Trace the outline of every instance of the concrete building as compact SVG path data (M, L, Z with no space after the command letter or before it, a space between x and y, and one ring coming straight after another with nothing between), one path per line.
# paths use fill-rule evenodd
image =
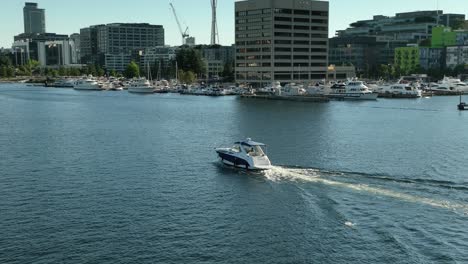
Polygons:
M72 41L73 45L71 48L73 49L73 52L71 52L75 55L71 58L72 63L75 64L80 64L81 62L81 50L80 39L80 35L77 33L73 33L75 34L70 35L70 40Z
M25 33L14 36L14 42L12 46L13 52L17 53L22 51L24 56L23 57L26 61L30 59L39 61L39 43L50 41L59 41L68 40L68 35L57 34L53 33ZM21 60L17 60L15 61L21 62ZM17 56L18 58L21 56Z
M172 67L172 61L176 61L176 52L179 47L167 46L161 46L157 47L146 48L141 54L141 56L139 52L138 57L139 55L140 59L135 61L139 61L139 65L141 69L147 68L148 64L152 69L157 65L161 67L161 71L168 67ZM154 79L159 76L153 76ZM175 67L174 70L175 72Z
M356 76L356 68L353 66L342 66L330 65L328 68L327 75L328 73L328 79L331 80L345 81L351 78L355 78Z
M468 65L468 45L463 45L465 46L455 46L447 47L446 50L446 64L447 68L455 68L456 66L463 65Z
M375 16L370 20L363 20L352 23L348 29L337 31L337 36L389 36L395 39L408 41L408 43L416 43L424 39L430 38L434 27L439 26L453 27L458 25L465 20L465 14L445 14L440 10L432 10L430 11L422 11L399 13L392 17L379 15Z
M80 29L81 60L85 64L98 64L104 67L108 70L115 70L120 72L124 71L130 62L135 51L142 51L147 48L160 46L164 46L164 28L160 25L152 25L145 23L113 23L113 24L90 26L92 27Z
M313 80L321 80L326 78L328 61L328 40L329 2L315 1L293 0L289 1L277 0L248 0L235 2L235 32L236 50L235 75L237 83L248 83L254 86L263 86L269 84L273 81L279 81L284 83L295 82L307 82Z
M421 68L426 70L431 69L443 69L445 66L445 48L419 47L419 54L420 66Z
M407 43L406 41L398 40L383 36L344 36L342 37L334 37L329 40L329 64L338 65L353 65L358 73L368 73L375 69L380 65L394 64L395 48L402 47L406 47Z
M45 10L43 9L39 9L37 3L26 2L24 8L23 7L24 25L24 33L28 34L29 33L45 33L46 31L45 16Z
M77 63L72 59L76 58L76 50L74 49L75 45L74 41L71 39L66 40L60 40L39 42L37 43L38 47L38 52L39 62L42 67L64 67L71 66Z
M395 64L404 74L409 73L410 73L420 67L420 56L419 47L416 45L412 46L396 48L395 51Z
M201 50L202 56L206 64L208 77L211 79L220 77L221 73L223 73L225 65L228 63L234 64L235 58L235 46L226 46L215 45L211 46L200 46Z

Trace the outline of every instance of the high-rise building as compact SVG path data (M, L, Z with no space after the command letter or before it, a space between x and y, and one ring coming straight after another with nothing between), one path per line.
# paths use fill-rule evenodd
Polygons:
M306 82L312 80L321 80L326 78L328 59L328 39L329 3L324 1L306 0L248 0L235 2L235 29L236 51L236 82L248 83L254 86L262 86L277 80L285 83L292 82Z
M137 23L113 23L115 24L99 25L81 29L80 34L80 39L82 63L87 64L99 64L109 70L124 71L130 62L135 51L142 51L147 48L160 46L164 46L164 28L160 25L152 25L145 23L135 24Z
M24 33L28 34L29 33L45 33L46 31L45 18L45 10L43 9L39 9L37 3L26 2L24 8L23 7L24 23Z

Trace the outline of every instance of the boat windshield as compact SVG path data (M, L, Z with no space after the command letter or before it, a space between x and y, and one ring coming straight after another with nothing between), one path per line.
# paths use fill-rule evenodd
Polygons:
M244 148L248 155L254 157L259 156L263 156L265 155L261 147L259 146L247 146L245 147Z
M237 145L234 145L231 149L231 151L237 153L241 152L240 146L236 144Z

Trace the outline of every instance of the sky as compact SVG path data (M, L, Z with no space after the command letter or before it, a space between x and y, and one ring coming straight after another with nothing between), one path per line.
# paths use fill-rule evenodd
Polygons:
M142 22L163 25L165 29L166 45L180 45L182 40L176 23L169 6L170 1L174 4L183 27L188 26L190 34L195 37L197 44L209 44L211 31L211 6L209 0L83 0L36 0L40 8L46 8L46 26L47 32L65 34L79 33L80 28L92 25L119 22ZM347 28L349 24L358 20L370 19L375 15L384 15L391 16L398 12L441 9L446 13L460 13L468 16L468 0L384 0L330 0L330 36L333 36L336 30ZM24 32L22 9L26 0L1 0L0 17L0 47L11 47L14 35ZM231 45L234 41L234 0L218 0L218 23L220 44Z

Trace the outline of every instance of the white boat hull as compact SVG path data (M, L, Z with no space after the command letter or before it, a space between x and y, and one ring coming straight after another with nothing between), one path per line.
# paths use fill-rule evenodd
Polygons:
M154 93L154 89L152 88L130 88L129 87L128 92L133 93L146 93L144 94Z
M379 93L341 93L337 94L329 94L329 97L338 99L349 100L377 100L378 94Z
M216 150L220 160L225 165L248 170L256 171L260 171L267 170L271 169L271 165L270 161L267 156L256 157L246 156L241 153L234 153L229 149L225 149L221 148Z

